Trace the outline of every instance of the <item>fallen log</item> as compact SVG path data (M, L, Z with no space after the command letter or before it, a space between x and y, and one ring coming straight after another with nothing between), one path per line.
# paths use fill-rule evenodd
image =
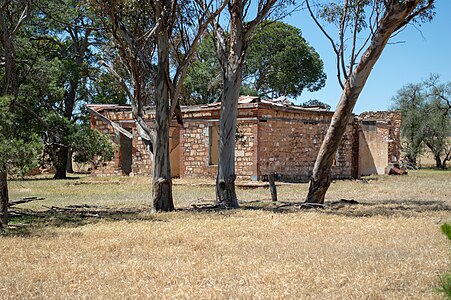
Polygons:
M25 197L27 198L22 198L22 199L9 202L8 207L11 207L16 205L30 202L35 201L43 200L46 198L30 197Z

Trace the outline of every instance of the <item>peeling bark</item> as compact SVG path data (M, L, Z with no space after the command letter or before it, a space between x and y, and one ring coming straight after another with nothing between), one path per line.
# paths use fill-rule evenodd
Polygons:
M240 62L238 66L234 66L237 70L235 72L231 66L226 74L227 77L224 82L223 93L221 104L220 127L220 132L218 152L218 172L216 182L216 201L220 206L230 208L235 208L239 207L235 190L235 143L236 133L237 111L239 93L241 84L242 70L242 63Z
M167 30L163 25L157 35L158 43L158 71L155 77L156 100L155 125L155 137L153 143L154 152L153 153L153 184L152 189L153 205L153 209L157 211L172 211L174 208L172 193L172 184L170 163L169 140L170 110L169 103L170 99L169 74L169 35Z

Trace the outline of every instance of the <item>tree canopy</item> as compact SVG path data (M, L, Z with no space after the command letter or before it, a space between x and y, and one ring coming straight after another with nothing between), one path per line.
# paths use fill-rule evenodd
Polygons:
M295 97L300 96L304 90L316 91L324 87L326 78L323 68L323 63L318 54L301 35L300 29L279 21L265 21L258 27L250 40L244 62L243 77L243 83L240 94L257 95L264 98L274 98L282 96ZM183 100L184 104L191 104L210 103L218 100L220 96L222 87L221 70L220 64L215 56L215 47L211 38L207 35L202 41L195 55L196 59L188 70L184 85Z
M436 162L436 167L444 170L447 161L451 160L451 82L441 83L437 75L431 75L430 78L419 83L411 83L401 88L393 98L393 108L401 111L402 117L401 135L403 139L403 150L405 154L406 163L412 167L416 167L418 157L423 151L426 146L433 155Z
M323 70L323 63L318 54L308 43L302 36L301 30L293 26L277 21L266 21L259 26L249 44L249 48L245 62L244 82L257 92L261 96L272 98L283 96L294 97L300 96L303 91L307 90L312 92L321 89L325 84L326 76Z

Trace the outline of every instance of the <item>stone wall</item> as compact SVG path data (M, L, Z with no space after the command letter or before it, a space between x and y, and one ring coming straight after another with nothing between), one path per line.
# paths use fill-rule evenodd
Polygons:
M360 126L359 137L360 141L359 152L359 175L384 174L385 168L391 162L398 162L401 158L401 145L400 138L401 116L400 112L396 111L380 111L376 112L367 112L363 113L359 116L360 120Z
M207 177L214 178L217 174L217 162L212 162L210 158L211 153L210 146L210 140L211 130L219 130L219 124L218 120L207 120L193 121L184 121L185 126L181 134L181 177L187 177L198 178ZM237 138L235 150L235 171L238 178L249 179L257 176L257 153L256 149L257 145L255 141L257 130L256 122L238 120L237 124L238 128L237 133Z
M137 135L135 123L131 121L131 113L120 111L106 111L102 113L112 121L119 123L124 128L129 130L133 135L131 151L132 155L131 160L131 173L127 175L150 175L152 171L152 158L138 134ZM109 135L116 149L113 159L110 161L102 163L98 162L94 164L91 174L95 176L126 175L123 170L122 164L120 144L121 134L114 131L113 127L92 115L91 116L91 127L97 129L103 133ZM123 134L121 138L126 138Z
M314 163L330 122L333 112L321 110L313 110L282 106L259 102L240 104L238 110L237 133L235 160L236 174L238 178L249 180L263 180L270 174L276 174L279 180L292 181L307 181L312 174ZM399 113L393 112L364 113L358 118L354 118L349 122L345 135L337 152L331 174L333 178L355 178L359 176L367 158L374 164L373 157L378 150L379 156L377 164L373 171L379 172L389 162L400 157L399 131L401 119ZM171 156L171 172L181 177L214 178L217 173L217 156L220 104L214 104L183 108L184 124L182 128L174 122L171 126L170 140ZM152 159L138 135L130 112L125 109L121 110L106 109L100 113L133 133L131 175L151 175ZM95 167L92 174L100 176L125 174L121 165L120 134L114 132L112 127L101 120L91 117L92 126L109 135L118 148L112 161ZM145 118L152 121L153 111L147 110ZM369 130L368 124L374 125L374 131ZM375 138L371 138L372 133Z
M290 110L265 108L261 112L261 118L259 124L259 177L263 178L272 173L276 174L279 180L292 181L307 181L312 174L314 164L331 119L332 113L325 111L294 111ZM337 152L332 171L332 178L350 178L352 174L353 126L351 121L348 127L344 138Z

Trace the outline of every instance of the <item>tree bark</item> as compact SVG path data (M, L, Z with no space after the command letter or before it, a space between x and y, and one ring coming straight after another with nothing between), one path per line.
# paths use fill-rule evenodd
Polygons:
M8 205L9 201L8 192L7 177L7 173L5 172L0 172L0 228L6 226L8 223Z
M323 204L326 193L330 185L331 180L330 176L334 155L337 151L356 102L370 74L372 69L382 53L390 37L406 19L416 7L420 1L407 1L394 4L386 11L381 20L368 48L362 56L359 63L353 72L346 81L344 87L340 100L318 154L310 181L309 191L305 202Z
M156 99L155 128L156 133L153 144L154 150L153 155L153 184L152 188L153 202L153 208L157 211L172 211L174 208L172 193L172 182L170 170L169 135L170 118L169 113L170 88L168 84L170 81L169 74L169 36L167 30L163 23L161 30L157 33L158 53L158 72L155 79Z
M233 1L232 6L229 10L231 15L230 34L230 52L226 54L225 49L229 48L225 44L224 35L216 39L220 44L217 49L223 71L223 91L221 101L220 128L220 132L218 152L218 172L216 182L216 201L219 206L226 208L235 208L239 207L235 189L235 148L237 113L238 100L241 87L244 58L247 46L246 41L246 32L244 29L242 20L243 12L243 1Z
M72 156L73 154L72 149L69 148L68 151L67 163L66 172L69 173L74 173L73 167Z
M440 157L440 155L435 155L436 167L437 169L441 169L444 170L445 168L445 166Z
M224 87L223 96L221 104L220 127L220 134L218 152L218 171L216 183L216 201L220 206L228 208L238 208L238 203L235 188L235 181L236 177L235 172L235 141L236 133L237 105L241 81L238 77L233 75L224 82Z
M53 178L56 179L65 179L67 178L66 169L67 171L68 154L69 148L66 146L59 146L57 150L56 157L55 166L55 174Z

